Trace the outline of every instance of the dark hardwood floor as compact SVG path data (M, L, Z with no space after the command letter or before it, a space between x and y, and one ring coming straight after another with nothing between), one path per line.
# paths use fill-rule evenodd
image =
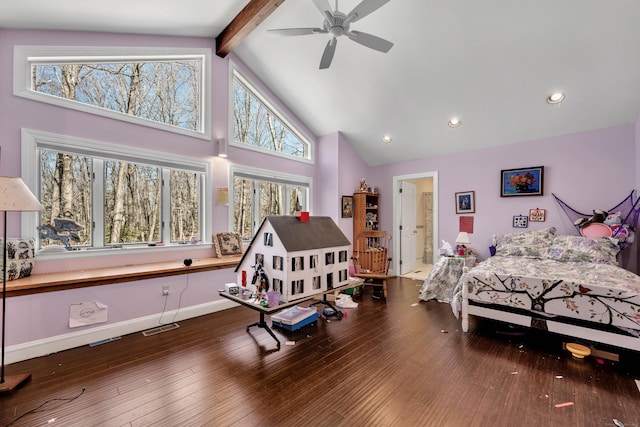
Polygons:
M320 321L295 332L275 331L283 343L281 351L275 351L275 341L262 329L252 328L248 334L244 327L258 319L258 313L241 307L181 322L178 329L145 338L140 332L106 344L78 348L7 366L7 374L32 372L32 380L10 395L0 396L1 425L30 426L436 426L613 426L615 418L627 427L640 425L640 392L635 380L640 378L640 354L623 351L620 362L575 359L561 347L562 337L533 331L523 332L491 321L472 319L470 333L463 333L448 304L418 301L419 282L401 278L390 281L388 302L373 300L370 288L366 289L358 308L350 309L342 320ZM572 406L557 408L555 404L573 402ZM296 341L294 346L284 345L286 340Z

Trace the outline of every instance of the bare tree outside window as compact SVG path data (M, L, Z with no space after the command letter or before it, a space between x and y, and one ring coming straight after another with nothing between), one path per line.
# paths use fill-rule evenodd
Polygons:
M105 243L115 244L124 243L140 243L156 241L159 239L160 207L160 172L159 168L132 164L127 162L107 161L105 165L106 176L105 187Z
M190 130L197 130L201 129L200 116L200 62L183 60L172 62L99 63L57 64L37 64L32 67L33 80L32 85L34 91L158 122Z
M91 193L93 166L91 158L84 156L73 155L49 150L40 150L39 162L41 168L40 191L40 200L44 209L41 215L41 223L52 225L56 219L61 218L71 219L81 226L82 230L75 232L80 239L75 242L77 245L88 246L92 245L91 238L92 204ZM61 244L59 241L46 238L42 240L42 245Z
M200 237L200 225L199 221L200 215L200 175L195 173L183 171L177 171L173 170L171 174L171 241L184 241Z
M301 159L309 158L309 144L305 142L283 122L279 115L265 104L249 86L247 82L241 81L238 75L234 73L233 86L233 117L234 139L236 143L249 145L263 150L282 154Z
M234 143L267 152L300 160L310 160L310 143L303 139L300 133L287 123L282 114L275 110L259 92L242 76L234 69L233 74L232 104L233 108L233 139ZM285 179L280 179L240 176L234 176L233 219L233 229L241 235L243 239L248 240L252 238L254 231L267 215L291 215L295 212L305 209L307 205L308 185L297 185Z
M105 245L162 241L162 196L163 168L151 165L105 158L99 158L100 169L94 171L97 157L44 149L39 149L40 178L40 199L45 209L41 217L41 224L52 224L56 218L72 219L82 227L74 244L82 246L94 246L92 232L96 228L93 222L94 208L92 204L96 176L103 182L104 206L100 207L105 224L99 228L105 233L100 238ZM201 130L201 65L199 61L179 60L177 61L61 63L33 64L32 69L32 89L37 92L189 130ZM169 182L170 190L170 241L201 240L202 172L171 170ZM41 247L61 243L41 235Z
M298 185L272 179L259 179L236 175L234 179L233 206L233 230L239 233L244 240L250 240L257 228L262 222L266 216L275 215L292 215L297 211L306 210L309 189L307 184Z

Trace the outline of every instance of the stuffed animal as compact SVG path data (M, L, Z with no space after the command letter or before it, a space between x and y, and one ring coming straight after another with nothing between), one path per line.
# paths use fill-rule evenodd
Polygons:
M615 213L611 213L604 219L603 223L610 226L614 225L618 225L622 224L622 219L621 212L613 212Z
M593 215L589 218L581 218L577 219L574 223L578 228L583 228L593 223L602 223L606 220L609 215L607 211L599 210L594 208Z
M606 231L606 237L612 237L620 243L632 244L635 239L635 233L633 228L626 224L623 224L622 216L621 212L615 212L608 214L604 211L598 210L594 210L594 215L590 218L582 218L576 221L574 224L581 229L581 234L591 237L595 237L592 231L587 232L586 229L589 225L596 223L601 223L610 227L611 232ZM595 229L599 232L603 231L600 229Z

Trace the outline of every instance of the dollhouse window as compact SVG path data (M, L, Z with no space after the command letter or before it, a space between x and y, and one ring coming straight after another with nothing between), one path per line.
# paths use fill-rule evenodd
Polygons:
M326 277L327 279L327 289L333 289L333 273L328 273Z
M301 255L300 257L294 257L292 260L292 271L300 271L304 270L304 259Z
M273 246L273 237L272 233L264 233L264 245L267 246Z
M344 270L340 270L339 273L339 282L346 281L348 277L347 271L346 269Z
M304 280L295 280L291 282L292 287L291 288L291 294L294 295L299 294L304 292Z
M273 290L281 293L282 295L283 291L282 280L274 278L272 282L273 286Z
M321 276L314 276L313 279L312 285L312 289L317 290L321 288Z
M283 270L283 258L280 256L273 256L273 269L276 270Z
M261 264L260 265L264 266L264 255L260 253L256 253L255 256L255 265Z
M317 254L315 255L310 255L309 259L310 267L311 268L315 269L317 266L318 256Z
M334 252L329 252L325 254L325 265L330 265L335 263L335 256Z
M347 250L343 250L339 251L339 262L347 262L348 254Z

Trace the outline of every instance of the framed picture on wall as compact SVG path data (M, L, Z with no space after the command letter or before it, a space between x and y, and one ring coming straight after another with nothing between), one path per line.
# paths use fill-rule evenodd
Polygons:
M535 209L530 209L529 214L529 221L532 222L545 222L546 218L546 210L537 208Z
M500 197L523 196L543 196L543 179L544 167L535 167L501 170L501 188Z
M516 215L514 216L513 217L513 227L516 228L528 228L528 217L523 215Z
M342 196L341 202L342 212L342 218L352 218L353 214L353 197L351 196Z
M465 192L455 192L456 210L456 214L460 214L475 213L475 191L467 191Z

